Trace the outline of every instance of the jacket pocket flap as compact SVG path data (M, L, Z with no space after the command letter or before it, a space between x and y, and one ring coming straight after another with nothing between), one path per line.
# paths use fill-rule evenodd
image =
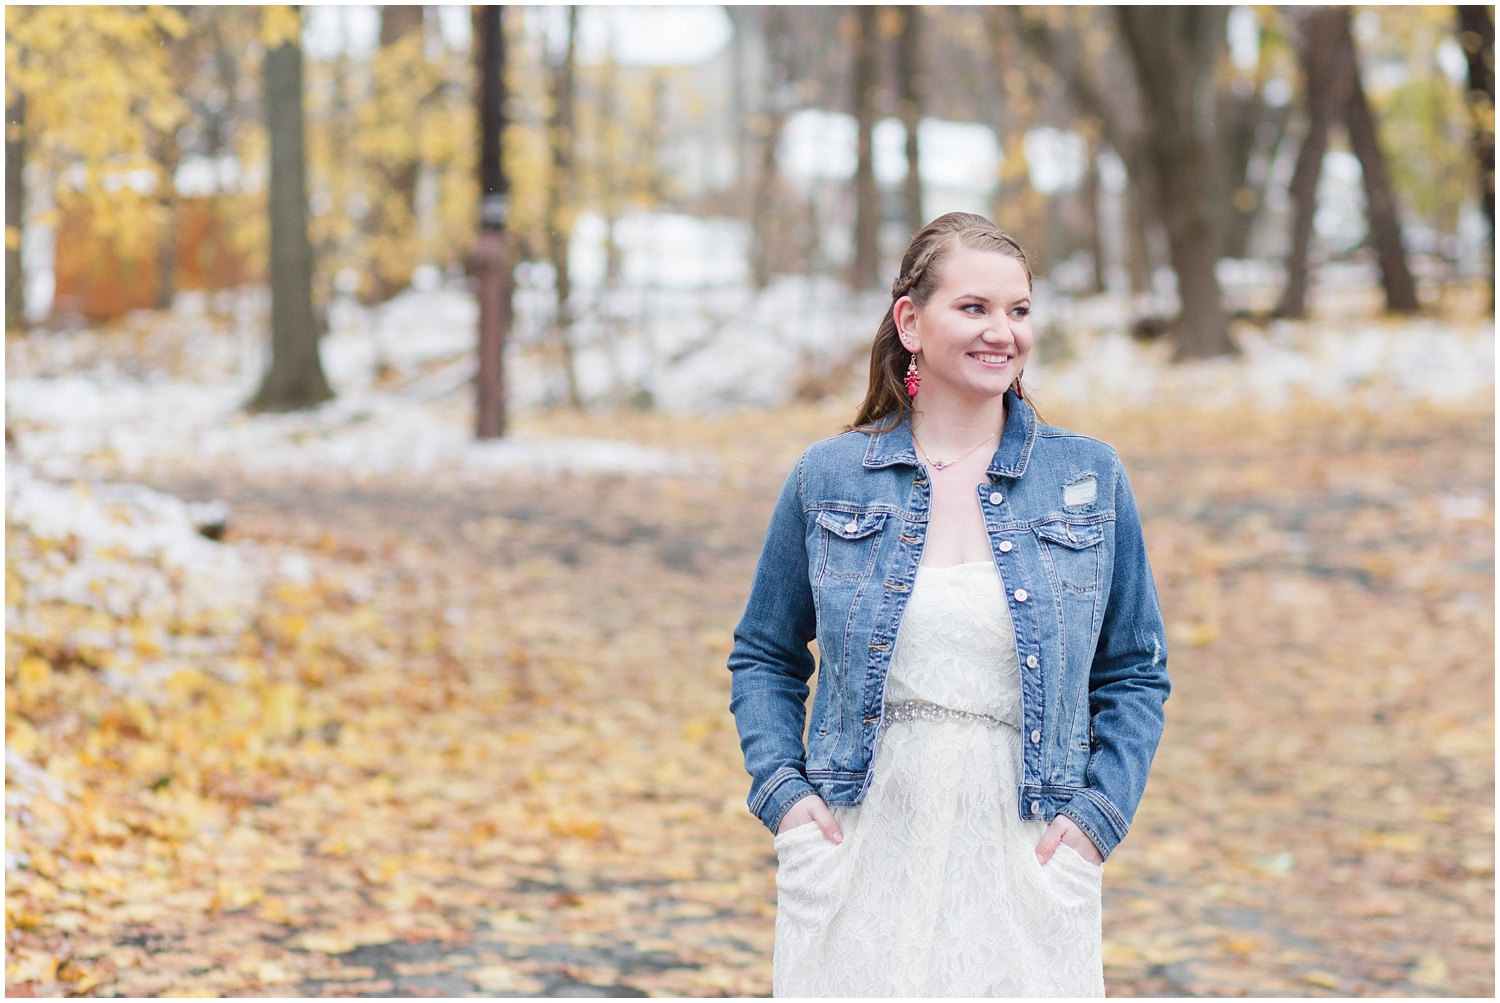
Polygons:
M1102 527L1095 525L1079 526L1061 522L1049 522L1035 528L1038 538L1072 549L1082 549L1096 545L1102 542L1104 535Z
M819 511L816 520L819 526L844 539L858 539L871 535L880 529L887 517L887 513L881 512L858 514L852 514L829 511Z

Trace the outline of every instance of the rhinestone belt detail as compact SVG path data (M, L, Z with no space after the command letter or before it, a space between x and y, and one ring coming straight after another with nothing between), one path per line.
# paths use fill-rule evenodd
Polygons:
M886 703L884 709L884 721L907 723L920 720L927 721L960 721L986 724L993 727L1008 724L1001 719L991 715L963 711L920 700L908 700Z

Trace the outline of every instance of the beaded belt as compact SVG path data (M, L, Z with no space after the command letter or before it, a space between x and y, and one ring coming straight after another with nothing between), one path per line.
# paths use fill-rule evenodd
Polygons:
M920 700L907 700L886 703L884 709L884 720L888 722L943 721L960 721L986 724L993 727L1007 725L1005 721L991 715L963 711Z

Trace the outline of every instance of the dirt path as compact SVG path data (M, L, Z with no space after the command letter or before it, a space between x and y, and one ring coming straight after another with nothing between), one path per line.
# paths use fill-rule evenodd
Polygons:
M109 976L95 991L136 996L195 988L234 995L763 995L768 993L774 862L768 836L747 813L723 666L770 506L790 459L825 419L811 414L779 422L710 478L576 478L471 488L179 479L159 485L187 497L224 497L233 512L232 536L306 560L312 581L268 613L267 637L301 673L315 717L279 769L219 776L216 796L234 808L212 848L175 850L174 868L198 868L217 898L177 919L101 928L80 952ZM1188 421L1115 416L1054 417L1118 443L1135 483L1168 624L1175 690L1157 766L1132 834L1106 868L1106 977L1112 995L1490 995L1493 991L1493 410L1471 407L1376 416L1323 409L1269 418L1235 414ZM279 632L296 615L307 621L295 645Z

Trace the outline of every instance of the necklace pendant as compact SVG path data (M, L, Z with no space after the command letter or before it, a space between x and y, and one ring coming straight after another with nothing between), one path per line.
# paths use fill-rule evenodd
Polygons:
M940 470L951 464L938 460L931 460L932 463L935 469Z

